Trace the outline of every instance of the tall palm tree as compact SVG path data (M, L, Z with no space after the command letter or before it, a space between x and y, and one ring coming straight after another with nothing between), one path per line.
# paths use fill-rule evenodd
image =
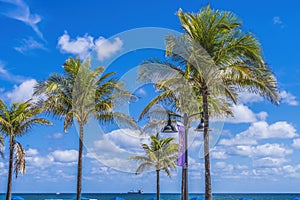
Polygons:
M250 92L259 94L265 97L272 102L277 104L279 99L276 80L269 67L265 63L261 51L261 47L258 41L252 33L246 33L241 30L242 23L234 13L228 11L212 10L209 4L198 13L185 13L180 9L178 14L182 27L186 33L188 38L194 43L202 47L210 57L213 62L214 76L220 78L223 84L228 86L237 91L242 88ZM196 70L192 77L195 84L202 96L204 123L204 142L205 164L205 196L206 200L212 200L212 195L210 169L209 142L209 109L208 98L211 94L211 90L210 77L201 76L203 71L201 63L197 63L197 57L195 61L188 60ZM233 95L228 95L234 103L236 100ZM229 92L225 91L226 95Z
M90 62L88 61L82 62L80 59L68 58L63 65L64 74L53 73L46 81L40 82L36 85L34 95L41 95L45 98L41 101L46 112L60 118L64 118L64 132L73 124L75 118L79 126L79 143L78 158L77 181L77 200L81 200L82 180L82 160L84 132L84 127L88 122L91 117L95 118L103 122L111 122L116 116L125 117L120 113L113 112L112 100L118 96L131 96L129 94L120 89L116 79L111 77L116 73L112 72L103 75L104 67L98 67L93 70L90 67ZM130 118L126 118L129 123L133 124Z
M238 93L244 90L261 95L273 103L278 104L278 93L276 80L270 69L265 63L262 56L260 44L253 34L243 32L241 28L242 23L233 12L225 12L218 10L212 10L209 5L202 9L199 13L185 13L180 9L177 15L186 34L178 37L172 36L166 38L167 48L166 54L172 58L172 62L179 64L179 67L165 62L150 62L147 65L157 66L162 64L166 67L172 69L182 76L192 89L195 99L203 104L198 107L199 112L203 112L204 122L204 144L205 178L205 196L206 200L212 200L209 146L209 118L219 106L217 104L220 99L227 97L227 101L236 103L238 99ZM174 79L173 76L170 80L161 78L159 84L155 84L169 89L159 95L148 104L142 114L145 114L151 106L160 101L165 101L179 96L174 94ZM145 70L143 69L140 77L145 78Z
M6 106L2 100L0 100L0 130L5 136L9 137L9 166L7 187L6 200L11 200L12 181L13 169L14 166L14 172L17 179L19 171L24 175L26 166L25 159L25 153L24 149L20 143L15 140L15 138L23 136L26 133L31 130L34 125L51 125L51 122L43 118L37 116L42 113L43 109L36 106L29 101L20 103L13 103L10 107ZM15 154L15 161L14 158L14 152Z
M156 172L156 189L157 195L156 200L160 200L160 171L163 170L169 177L171 176L170 171L171 167L172 168L176 169L175 161L177 157L178 146L177 144L173 142L174 138L160 138L158 133L155 135L151 135L150 138L151 138L151 142L150 146L147 144L142 144L142 146L145 152L145 156L139 155L130 157L129 159L132 160L136 160L141 163L140 164L136 170L136 174L138 174L149 168L154 168Z

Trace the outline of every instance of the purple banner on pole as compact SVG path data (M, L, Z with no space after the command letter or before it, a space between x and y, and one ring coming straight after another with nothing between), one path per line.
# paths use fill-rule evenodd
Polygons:
M186 150L185 145L185 127L181 124L177 123L179 136L178 151L178 161L177 165L180 166L184 166L185 164L185 148Z

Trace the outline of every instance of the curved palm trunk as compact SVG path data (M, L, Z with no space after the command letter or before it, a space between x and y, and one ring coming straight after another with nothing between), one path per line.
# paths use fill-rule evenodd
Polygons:
M75 199L80 200L81 200L82 181L82 160L83 144L83 139L84 129L84 125L82 124L80 124L80 129L79 146L78 159L78 163L77 180L77 198Z
M156 175L157 181L156 179L157 183L157 189L156 187L157 192L156 190L157 194L156 197L157 195L156 199L159 200L160 200L160 170L156 170Z
M205 169L205 200L212 200L211 177L210 172L210 164L209 145L209 123L208 104L208 94L206 91L203 95L203 106L204 124L204 143Z
M10 150L9 159L9 165L8 178L7 187L6 200L11 200L11 196L12 184L12 180L13 164L13 151L14 143L13 145L14 140L13 136L10 136L10 147L9 152Z

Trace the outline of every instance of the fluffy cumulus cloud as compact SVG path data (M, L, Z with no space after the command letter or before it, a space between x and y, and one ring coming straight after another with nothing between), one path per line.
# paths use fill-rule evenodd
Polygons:
M82 37L78 37L72 41L68 33L65 31L63 35L59 38L58 42L58 46L62 52L67 53L78 55L81 57L85 57L94 46L94 38L90 36L86 35L85 35Z
M43 39L43 35L41 31L39 29L37 25L41 20L41 17L37 14L31 13L31 11L28 5L22 0L0 0L0 2L2 2L1 6L4 8L0 10L0 13L5 16L22 22L31 27L39 37Z
M130 172L134 173L137 166L137 162L128 160L129 157L135 155L144 153L141 147L141 143L148 143L150 137L146 135L140 135L139 131L127 129L119 129L103 135L102 139L94 140L88 149L87 157L92 159L104 165L113 169L122 171L126 172Z
M297 106L299 104L294 95L286 91L281 91L280 93L280 97L281 103L285 103L292 106Z
M54 166L71 166L76 165L77 158L78 154L78 151L74 150L56 150L47 154L48 155L41 155L38 151L37 149L33 149L29 148L26 152L26 160L29 168L30 167L39 168L43 169Z
M264 121L259 121L251 124L251 126L246 130L229 139L224 139L220 140L219 144L228 146L237 145L253 145L257 144L257 140L276 138L294 138L298 136L294 127L294 126L284 121L281 121L270 124Z
M34 156L38 155L38 150L37 149L33 149L29 148L30 149L26 150L26 156Z
M253 123L245 132L239 133L245 137L248 137L256 139L260 139L279 138L293 138L297 136L296 130L293 125L290 124L285 121L279 121L272 124L268 124L267 122L263 121Z
M293 141L292 146L296 148L300 148L300 138L295 139Z
M54 162L54 158L53 157L48 155L49 156L39 156L41 155L29 156L30 155L26 156L26 162L29 164L26 164L30 167L31 166L38 167L43 169L49 167L51 167L52 166Z
M140 135L139 131L135 131L130 129L117 129L119 130L115 130L104 136L105 138L113 143L117 146L121 148L129 151L134 152L140 149L141 149L140 143L146 143L149 139L149 137L145 135Z
M293 150L286 147L282 145L276 143L274 144L270 144L268 143L266 144L254 146L244 145L239 145L234 147L229 150L230 153L242 156L253 157L251 158L258 157L268 157L266 156L273 157L285 157L285 156L290 154L293 153Z
M95 42L95 50L97 51L97 55L99 60L103 60L108 58L114 54L122 48L123 44L122 40L119 38L114 38L114 42L113 40L112 42L102 37L99 37Z
M94 37L90 36L87 34L81 37L79 36L75 39L71 39L70 35L65 31L63 35L59 37L58 42L58 48L64 53L68 53L80 56L81 58L85 58L91 51L95 50L100 61L109 58L121 49L123 45L123 43L121 39L117 37L112 41L108 40L103 37L99 37L98 39L94 39Z
M234 136L226 136L230 138L221 139L217 148L216 155L211 155L217 159L230 158L237 156L241 156L247 158L252 158L248 161L252 162L252 166L256 169L254 171L246 170L242 170L239 172L237 172L238 176L236 177L243 177L251 175L256 176L254 177L268 175L276 173L272 168L280 168L284 166L289 161L288 156L294 152L292 148L286 144L272 143L275 139L294 139L292 146L296 148L300 147L300 139L297 139L298 135L294 126L284 121L281 121L270 124L264 121L257 121L252 123L248 129ZM279 172L283 175L282 169L281 168ZM218 155L217 152L221 152Z
M75 162L77 160L78 156L78 151L76 150L57 150L51 153L51 154L53 157L55 161L62 162Z
M256 114L247 106L242 104L237 104L239 105L233 105L232 107L233 117L229 117L225 119L225 122L232 123L249 123L254 122L258 120L258 118L265 117L266 117L265 114L267 113L263 112Z
M12 91L11 91L5 93L5 98L9 99L12 102L16 102L25 101L31 98L33 93L33 89L35 85L38 82L34 79L30 79L25 81L19 85L15 85Z

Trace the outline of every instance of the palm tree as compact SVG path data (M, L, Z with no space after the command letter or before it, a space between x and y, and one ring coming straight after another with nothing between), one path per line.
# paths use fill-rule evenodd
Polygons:
M34 125L51 125L51 122L43 118L37 116L42 113L43 109L36 106L29 101L20 103L13 103L10 107L6 106L2 100L0 100L0 130L5 136L9 137L9 163L8 180L7 187L6 200L11 200L12 181L13 167L14 164L14 172L17 179L19 171L24 175L26 166L25 159L25 153L24 149L20 143L15 140L15 138L23 136L26 133L31 130ZM15 154L15 161L14 158L14 152Z
M104 67L98 67L93 70L90 67L90 62L88 61L83 62L79 59L70 58L65 61L63 67L65 71L64 74L59 74L55 73L49 77L46 81L38 83L35 87L34 95L41 95L45 97L41 101L46 112L60 118L64 118L64 132L73 124L75 118L79 126L79 145L78 158L77 181L77 200L81 200L82 180L82 160L84 131L84 127L88 122L91 117L93 117L103 122L110 122L117 116L126 118L129 123L134 124L131 119L124 117L124 114L113 112L112 106L112 100L117 97L124 96L132 97L127 93L122 91L117 83L117 80L110 77L116 73L112 72L103 75Z
M157 195L156 200L160 200L160 170L163 170L170 178L170 168L172 168L176 169L175 161L177 157L178 145L172 141L175 139L169 137L164 139L160 138L158 133L155 135L150 135L151 141L150 147L148 144L142 144L142 146L145 152L144 156L139 155L130 157L129 159L132 160L136 160L140 163L136 171L136 174L138 174L149 168L154 168L156 171L156 184Z
M259 43L252 33L246 33L241 30L241 22L236 15L228 11L224 12L217 10L212 10L209 5L202 9L199 13L185 13L180 9L178 14L182 27L191 41L204 49L213 61L214 76L220 78L223 84L232 87L237 91L242 88L248 91L262 95L272 102L277 104L279 99L276 80L269 67L265 63L261 51L261 47ZM197 63L197 58L193 61L189 61L196 72L192 77L195 84L202 96L204 123L204 142L205 164L205 196L206 200L211 200L212 198L210 167L209 144L209 109L208 98L211 94L211 90L210 77L205 77L201 76L202 68L201 63ZM229 95L232 101L236 102L234 95ZM224 94L229 94L226 90Z
M198 107L199 112L203 112L204 122L204 150L205 172L205 196L206 200L212 200L209 146L209 117L217 111L229 113L226 109L226 102L221 101L225 107L219 104L221 99L227 97L226 101L236 103L238 99L238 93L244 90L261 95L273 103L278 104L278 93L276 80L270 69L264 62L261 51L261 47L259 43L252 33L246 33L241 30L241 22L233 12L225 12L211 9L209 5L202 9L199 13L185 13L180 9L177 15L186 34L178 37L170 36L166 38L167 48L166 54L172 58L172 62L180 64L175 66L167 62L150 62L145 64L154 66L161 65L173 70L179 74L185 79L192 91L195 99L203 105ZM178 98L174 90L176 82L173 76L169 79L163 79L162 77L157 85L165 90L148 104L142 113L142 115L148 112L149 108L156 103L161 101L166 102L166 99ZM144 68L141 73L140 77L145 79L146 71ZM178 107L178 99L172 104Z

